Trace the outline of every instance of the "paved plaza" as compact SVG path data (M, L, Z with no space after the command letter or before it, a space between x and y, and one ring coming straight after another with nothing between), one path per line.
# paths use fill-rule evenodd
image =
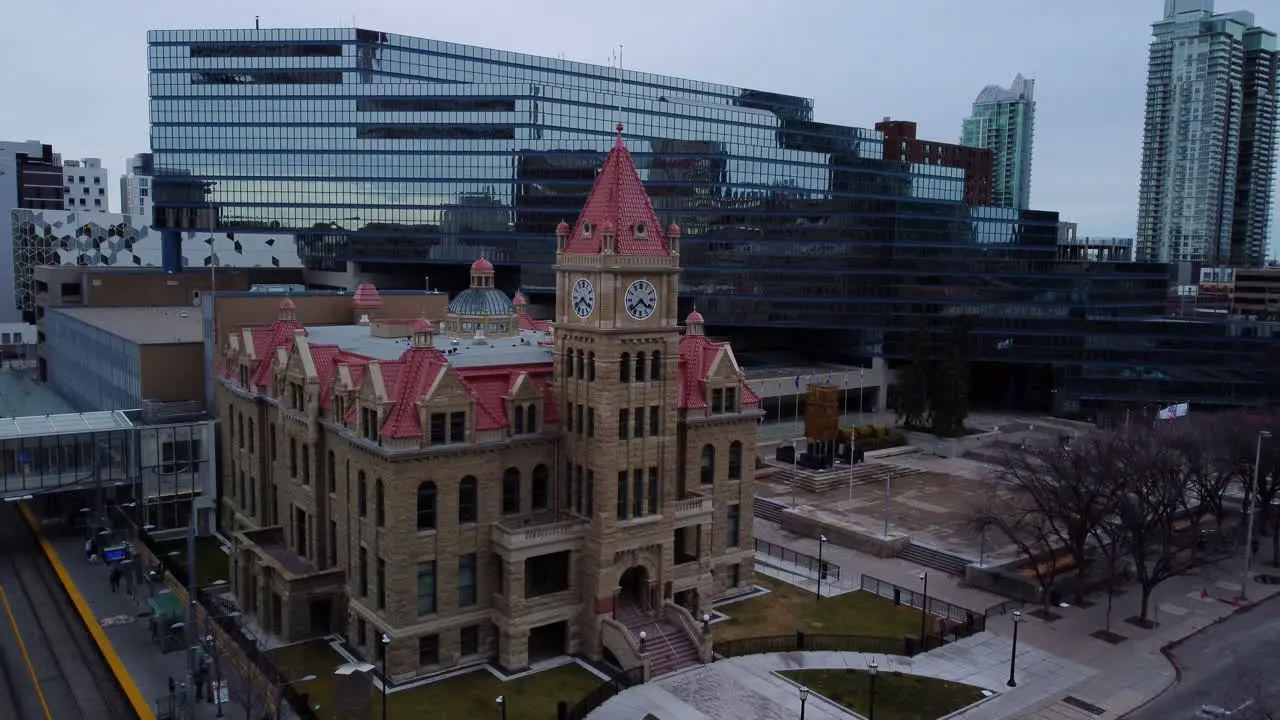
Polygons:
M798 716L800 698L797 685L776 674L780 671L806 669L842 669L865 670L873 659L884 673L898 672L964 683L991 692L992 696L974 706L964 717L993 717L990 713L1009 713L1031 707L1094 674L1093 670L1021 643L1017 658L1018 688L1007 688L1012 641L991 633L981 633L914 658L851 652L801 652L752 655L717 661L626 690L591 715L592 720L633 720L650 713L663 720L705 719L714 720L792 720ZM811 694L806 707L806 718L830 720L850 718L848 711Z

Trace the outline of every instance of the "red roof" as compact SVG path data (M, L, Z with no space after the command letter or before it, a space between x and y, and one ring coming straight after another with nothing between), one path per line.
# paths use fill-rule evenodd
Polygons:
M383 302L378 291L375 286L369 283L360 283L354 294L352 302L353 306L357 308L377 308L382 306Z
M296 330L305 330L302 324L294 320L277 320L269 327L251 329L250 334L254 355L259 361L251 379L251 387L265 387L269 385L271 366L278 348L285 347L292 342Z
M527 312L522 311L517 314L520 330L525 331L530 331L547 332L550 328L548 322L543 320L536 320L529 316Z
M677 403L680 409L703 409L707 407L704 385L716 357L723 350L727 349L728 343L713 341L703 335L683 335L679 347L679 383ZM754 406L759 404L760 398L747 384L743 382L741 404L745 406Z
M697 310L693 310L686 318L685 323L687 325L691 324L704 323L704 317Z
M399 360L379 363L388 396L394 404L388 414L381 430L382 435L391 438L407 438L420 436L423 432L416 401L426 395L439 376L449 365L444 355L433 347L410 347Z
M491 262L482 257L474 262L471 266L470 271L473 274L494 272L494 267Z
M617 141L609 153L566 243L565 253L599 254L602 250L602 233L611 228L616 229L617 235L615 252L620 255L657 256L669 256L670 249L646 191L636 169L633 158L622 141L622 127L619 123ZM585 223L590 223L592 231L584 237L583 228ZM636 236L636 226L644 226L644 237Z

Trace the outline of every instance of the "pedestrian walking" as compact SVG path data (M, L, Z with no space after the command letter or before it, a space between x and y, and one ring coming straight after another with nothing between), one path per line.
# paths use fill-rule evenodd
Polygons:
M118 563L112 567L109 576L109 580L112 592L116 593L119 589L122 580L123 572Z
M85 541L84 549L86 560L91 562L93 557L93 540L94 539L90 538Z

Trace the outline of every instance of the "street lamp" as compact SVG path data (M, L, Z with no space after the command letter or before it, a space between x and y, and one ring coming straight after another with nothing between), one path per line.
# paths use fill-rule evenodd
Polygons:
M642 630L638 633L639 645L639 654L644 655L646 651L646 643L647 633Z
M1009 677L1007 683L1008 687L1016 687L1015 672L1018 632L1018 627L1022 621L1022 614L1020 610L1015 610L1012 612L1013 634L1012 648L1011 652Z
M878 674L878 664L874 658L868 661L868 669L870 680L868 715L868 720L874 720L876 679Z
M921 605L921 629L920 633L921 651L925 650L926 626L928 614L927 610L928 592L928 575L927 571L922 570L917 574L923 585L923 595Z
M796 489L798 477L798 442L793 440L792 443L793 468L791 478L791 505L794 509L796 505Z
M507 720L507 706L505 700L505 696L498 696L495 701L501 708L501 714L502 720Z
M817 590L816 598L819 602L821 600L822 582L826 574L826 569L823 560L823 550L827 539L825 534L819 534L818 570Z
M1245 550L1245 560L1241 583L1241 600L1247 600L1247 590L1252 559L1252 549L1256 496L1260 476L1261 448L1264 440L1271 438L1271 432L1267 430L1259 430L1257 437L1253 478L1250 487L1246 490L1244 498L1245 509L1248 514L1246 525Z
M801 703L800 720L804 720L805 716L805 711L809 689L806 687L801 687L799 692L800 692Z
M312 681L318 678L315 674L310 674L291 681L281 683L278 688L278 694L276 706L276 720L282 720L283 716L284 694L286 688L294 685Z
M382 658L382 720L386 720L387 716L387 686L388 682L387 669L387 653L391 639L385 632L381 636L381 643L380 647Z

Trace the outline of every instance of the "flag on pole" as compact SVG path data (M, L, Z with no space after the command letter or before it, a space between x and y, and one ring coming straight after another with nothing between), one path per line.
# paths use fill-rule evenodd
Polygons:
M1172 420L1179 417L1183 417L1187 415L1189 411L1189 403L1179 403L1177 404L1168 406L1160 410L1157 417L1160 420Z

